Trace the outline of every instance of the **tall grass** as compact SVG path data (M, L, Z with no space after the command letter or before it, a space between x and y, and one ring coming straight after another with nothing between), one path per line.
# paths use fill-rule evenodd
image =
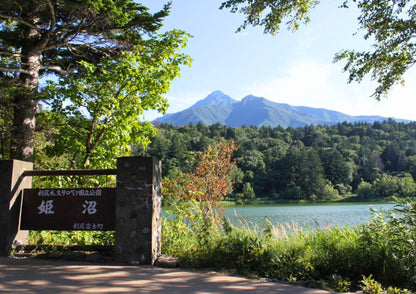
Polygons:
M395 286L416 289L416 259L415 238L416 210L413 202L399 204L397 211L384 214L375 212L368 224L352 227L329 227L318 230L301 230L294 224L289 224L274 226L266 219L262 227L252 225L242 220L239 226L234 226L225 220L221 226L211 223L198 223L198 216L192 216L192 221L182 215L198 215L198 206L195 202L191 209L187 210L186 205L182 204L182 212L176 217L164 220L162 232L162 249L165 253L178 257L182 266L199 267L213 267L235 271L241 274L268 278L292 282L310 280L328 281L329 285L335 280L343 286L352 284L356 289L364 276L372 276L384 286ZM332 289L339 290L336 285L332 285Z

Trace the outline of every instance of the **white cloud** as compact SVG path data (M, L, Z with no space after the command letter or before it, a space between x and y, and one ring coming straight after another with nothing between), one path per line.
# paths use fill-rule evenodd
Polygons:
M340 66L332 64L324 64L315 60L313 61L296 62L290 65L276 77L260 82L255 83L247 89L251 94L264 97L277 102L295 105L308 106L335 110L354 115L379 115L383 116L410 119L416 120L416 112L414 108L416 101L415 97L416 89L415 85L408 85L405 87L396 86L388 99L379 102L370 96L376 87L375 83L364 81L360 84L357 83L347 84L347 74L342 73ZM416 70L412 73L407 75L407 79L414 81L416 77Z
M288 103L292 105L300 105L320 107L328 104L328 99L333 99L334 90L330 80L334 70L329 66L320 64L316 61L306 61L289 65L286 69L281 72L279 76L266 81L258 82L249 88L252 94L265 97L276 101Z

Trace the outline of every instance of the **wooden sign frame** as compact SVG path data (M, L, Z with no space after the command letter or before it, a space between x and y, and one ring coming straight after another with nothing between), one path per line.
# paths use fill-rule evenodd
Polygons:
M70 189L23 189L23 199L21 225L21 230L73 230L96 231L110 231L115 230L115 224L116 188L74 188Z

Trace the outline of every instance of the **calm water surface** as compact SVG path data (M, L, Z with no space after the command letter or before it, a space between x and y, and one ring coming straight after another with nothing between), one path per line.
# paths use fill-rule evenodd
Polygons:
M245 206L230 207L225 210L224 215L235 225L241 225L247 222L251 227L256 226L261 228L266 218L275 225L281 224L289 229L292 228L294 222L300 228L321 228L334 225L346 226L352 226L363 223L368 221L370 217L370 208L376 208L391 209L396 204L350 204L296 205L285 205Z

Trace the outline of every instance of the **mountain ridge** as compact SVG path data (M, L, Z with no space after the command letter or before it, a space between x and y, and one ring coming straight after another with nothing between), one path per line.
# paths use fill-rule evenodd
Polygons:
M208 125L218 123L232 127L241 127L242 125L259 127L263 126L301 127L313 124L329 125L344 122L367 122L371 123L388 119L388 117L373 115L367 115L353 116L338 111L330 110L323 108L316 108L305 106L295 106L284 103L279 103L271 101L263 97L259 97L252 95L247 95L240 101L234 99L220 91L216 90L210 94L205 98L198 101L190 107L179 112L168 114L153 121L160 123L168 123L176 126L185 125L192 123L196 124L201 123ZM394 120L403 121L408 121L401 119Z

